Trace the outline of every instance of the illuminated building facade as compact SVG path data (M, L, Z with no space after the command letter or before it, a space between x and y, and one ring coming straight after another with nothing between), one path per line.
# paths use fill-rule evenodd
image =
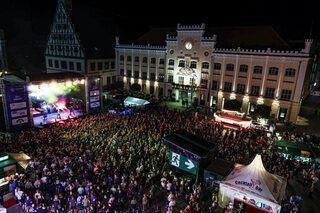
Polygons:
M115 78L115 70L110 67L114 62L114 52L112 46L108 46L106 42L110 36L108 30L100 26L94 24L94 20L87 17L83 10L73 8L73 11L70 10L72 5L70 0L58 0L56 11L48 38L47 45L45 52L45 60L47 73L75 72L91 76L101 76L103 79L103 85L105 85L109 82L112 83ZM92 34L88 35L88 32L98 30L96 35ZM97 69L90 69L94 66Z
M227 100L236 99L242 103L242 111L249 114L253 112L256 105L263 104L271 107L270 117L287 121L296 122L302 99L309 90L308 77L312 60L311 52L312 40L305 40L304 46L297 51L278 35L272 27L265 26L255 27L234 27L206 28L204 24L197 26L183 26L178 24L176 29L153 29L129 45L119 43L119 38L116 38L116 66L117 80L124 81L126 89L133 83L141 84L142 91L149 94L154 94L157 98L162 95L177 101L186 100L204 106L216 107L220 109L224 109L224 104ZM163 45L152 45L152 41Z

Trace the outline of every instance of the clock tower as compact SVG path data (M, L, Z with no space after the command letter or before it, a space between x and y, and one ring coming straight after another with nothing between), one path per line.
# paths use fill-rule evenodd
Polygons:
M177 27L177 36L173 37L168 35L166 40L167 46L167 56L168 66L167 73L168 79L172 79L172 89L169 88L176 100L183 100L189 103L197 101L201 104L205 104L207 95L205 91L208 91L210 81L211 61L211 56L216 40L216 36L210 37L204 37L205 29L205 24L198 26L185 26L178 24Z

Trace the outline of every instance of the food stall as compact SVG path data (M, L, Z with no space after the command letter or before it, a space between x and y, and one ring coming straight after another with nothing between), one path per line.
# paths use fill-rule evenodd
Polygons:
M11 177L12 174L13 176L16 172L17 168L17 161L10 157L7 153L1 152L0 155L0 187L1 187L7 184Z
M267 212L280 213L281 209L281 202L285 195L286 183L286 179L282 177L272 174L266 171L263 165L262 160L260 155L256 155L253 161L248 165L235 165L235 167L228 176L221 181L219 187L219 204L222 209L228 206L230 202L237 208L239 203L242 203L245 211L250 213L257 212Z
M282 155L286 158L295 158L296 160L307 161L314 157L313 154L312 149L308 144L295 142L285 141L277 141L275 145L276 150Z
M245 113L240 112L236 111L222 109L221 113L214 113L215 124L216 123L222 124L224 128L236 129L234 130L236 130L244 128L250 128L253 120L245 118Z

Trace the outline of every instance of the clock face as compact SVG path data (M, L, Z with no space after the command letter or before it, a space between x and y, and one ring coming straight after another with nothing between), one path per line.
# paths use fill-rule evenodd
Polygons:
M190 42L186 42L185 47L188 51L189 50L192 48L192 43Z

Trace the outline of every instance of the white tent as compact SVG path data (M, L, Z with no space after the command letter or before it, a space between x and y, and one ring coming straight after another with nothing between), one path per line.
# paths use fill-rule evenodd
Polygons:
M230 202L234 203L235 199L241 202L241 201L253 204L253 206L264 209L268 209L272 208L272 212L279 213L281 209L281 201L285 194L286 182L285 178L272 174L266 171L263 165L260 155L256 155L255 159L247 166L242 165L236 166L234 170L226 177L221 181L219 189L220 193L219 205L224 209Z

